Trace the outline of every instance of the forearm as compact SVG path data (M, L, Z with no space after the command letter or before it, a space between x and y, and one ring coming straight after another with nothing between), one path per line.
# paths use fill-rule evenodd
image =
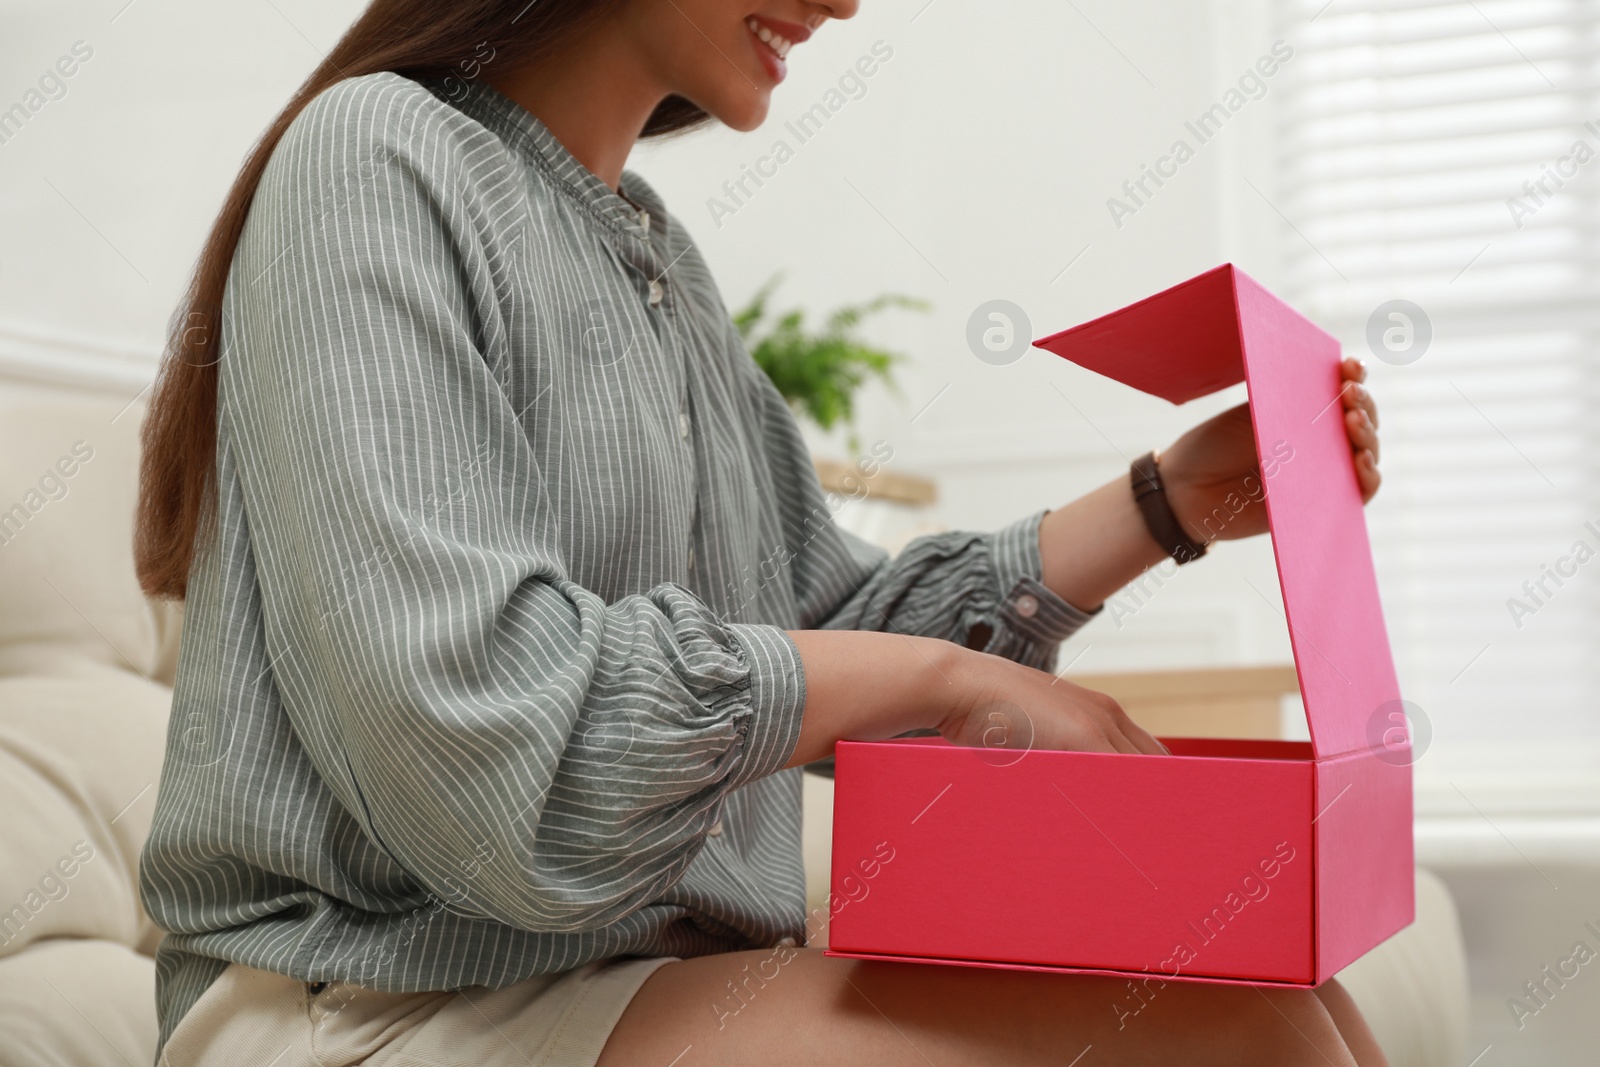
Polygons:
M960 657L968 651L943 640L873 632L803 630L788 632L799 651L804 668L806 693L799 741L786 766L802 765L831 755L838 739L871 740L891 737L915 729L934 728L949 716L959 698Z
M786 766L799 766L830 755L839 740L881 740L920 728L936 728L949 741L969 746L1055 749L1152 754L1166 751L1157 741L1131 722L1112 699L1037 670L941 640L869 632L791 631L807 679L799 740Z
M1043 517L1039 533L1043 583L1067 602L1086 612L1094 612L1108 597L1165 557L1165 552L1151 536L1134 499L1129 476L1125 474Z
M962 715L972 703L971 684L973 673L983 673L985 657L948 640L849 629L789 631L804 664L806 695L799 741L786 766L802 765L830 755L838 739L879 740L917 729L936 728ZM1076 608L1090 613L1118 589L1165 556L1149 533L1134 501L1126 475L1043 517L1038 531L1043 584Z

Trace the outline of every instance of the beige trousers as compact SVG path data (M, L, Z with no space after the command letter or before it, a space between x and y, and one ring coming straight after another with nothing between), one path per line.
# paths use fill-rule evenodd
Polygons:
M659 967L674 957L601 960L560 974L539 976L496 990L473 986L458 992L383 993L340 981L318 987L265 971L232 963L186 1014L164 1048L159 1067L341 1067L365 1063L379 1067L531 1067L594 1067L611 1031L639 987Z

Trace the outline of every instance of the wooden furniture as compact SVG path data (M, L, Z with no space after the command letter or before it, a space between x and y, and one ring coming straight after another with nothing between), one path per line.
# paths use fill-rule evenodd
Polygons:
M937 502L938 495L936 483L924 477L881 469L870 476L864 476L856 466L837 460L820 458L813 461L824 490L848 497L863 497L863 482L865 486L864 498L913 507L927 506Z

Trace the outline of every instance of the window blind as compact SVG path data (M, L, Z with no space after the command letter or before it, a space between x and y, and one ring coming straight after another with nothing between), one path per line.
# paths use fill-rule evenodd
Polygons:
M1536 772L1566 764L1578 774L1600 749L1600 626L1600 495L1596 456L1600 422L1600 0L1280 0L1278 33L1297 50L1279 99L1276 186L1261 191L1283 215L1285 295L1369 362L1383 417L1385 488L1368 512L1388 623L1405 696L1423 709L1433 736L1418 768L1454 773L1471 761Z

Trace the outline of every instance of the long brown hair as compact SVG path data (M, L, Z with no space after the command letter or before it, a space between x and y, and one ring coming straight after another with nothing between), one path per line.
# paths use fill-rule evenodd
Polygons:
M220 320L228 271L258 185L271 154L296 116L323 90L345 79L387 70L411 77L455 78L462 82L478 75L483 43L492 48L496 67L510 72L535 63L617 8L623 0L374 0L294 95L250 152L204 245L188 287L171 320L165 352L141 435L140 489L135 519L134 552L138 582L148 597L184 599L191 563L199 546L216 532L215 458ZM654 112L642 133L649 137L692 127L709 118L700 108L682 97L668 97Z

